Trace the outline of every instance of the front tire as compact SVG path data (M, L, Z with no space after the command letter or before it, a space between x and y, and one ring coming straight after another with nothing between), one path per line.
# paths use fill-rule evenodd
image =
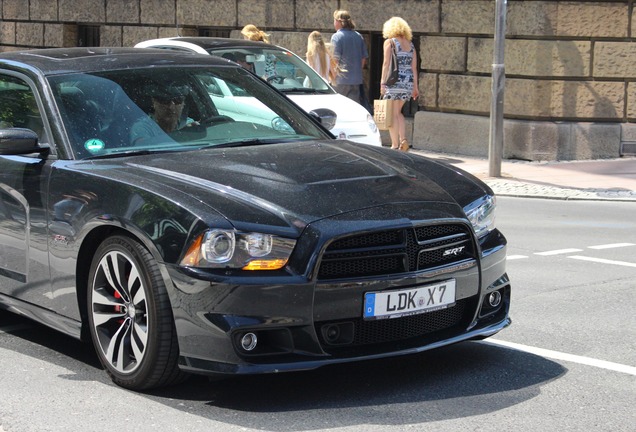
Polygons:
M124 236L114 236L105 240L98 248L92 261L89 276L89 286L87 298L89 326L93 343L100 361L113 381L120 386L134 390L144 390L181 382L186 375L178 367L178 346L174 321L166 289L157 264L153 257L139 242Z

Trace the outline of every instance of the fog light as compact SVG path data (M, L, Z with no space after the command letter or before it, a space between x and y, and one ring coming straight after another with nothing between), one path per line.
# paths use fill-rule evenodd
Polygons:
M255 349L258 341L258 339L255 333L246 333L241 339L240 344L241 342L241 348L246 351L251 351Z
M488 302L491 307L494 308L498 307L501 303L502 297L501 293L498 291L493 291L488 297Z
M339 326L334 324L335 325L330 325L325 328L324 331L324 335L326 339L329 343L333 343L337 341L340 336L340 330Z

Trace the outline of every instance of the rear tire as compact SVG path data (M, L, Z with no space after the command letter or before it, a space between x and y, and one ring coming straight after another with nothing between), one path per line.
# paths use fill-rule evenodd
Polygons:
M188 376L178 368L178 346L173 316L165 285L161 276L158 265L152 255L137 241L125 236L118 236L107 238L97 249L90 268L87 298L89 329L94 346L100 361L113 381L118 385L133 390L144 390L174 384L182 381Z

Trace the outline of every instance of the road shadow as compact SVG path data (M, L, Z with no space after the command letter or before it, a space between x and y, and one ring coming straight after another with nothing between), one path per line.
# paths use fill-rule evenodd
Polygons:
M534 398L541 393L541 387L565 374L567 369L557 363L532 354L479 342L466 342L416 355L330 366L303 372L237 377L214 381L196 375L181 385L155 390L141 395L167 407L217 422L221 421L240 427L274 431L306 431L364 425L391 426L418 424L492 413ZM46 361L73 372L60 378L75 381L96 381L117 389L102 369L91 345L76 340L21 318L13 319L19 327L8 332L20 339L11 346L16 352ZM12 326L6 317L0 316L0 327Z
M208 410L198 410L198 414L214 420L222 419L245 428L258 424L261 430L286 431L314 430L318 424L323 429L370 424L381 426L417 424L491 413L531 399L539 395L541 386L563 375L567 370L560 365L536 355L477 342L467 342L412 356L331 366L312 371L274 375L242 377L207 383L197 379L180 386L155 392L148 395L174 408L183 407L183 401L199 401L206 404Z

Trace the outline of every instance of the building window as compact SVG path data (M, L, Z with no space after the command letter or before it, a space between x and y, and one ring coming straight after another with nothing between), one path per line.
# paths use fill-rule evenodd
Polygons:
M230 36L230 30L226 29L225 29L203 28L199 30L199 36L206 37L218 37L229 38Z
M96 47L100 46L100 26L79 25L78 28L78 33L77 46L82 47Z

